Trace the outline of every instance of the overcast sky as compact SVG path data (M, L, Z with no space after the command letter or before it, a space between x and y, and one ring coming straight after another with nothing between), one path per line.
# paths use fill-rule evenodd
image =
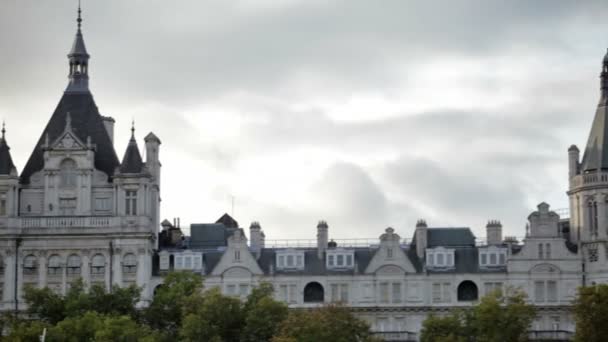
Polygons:
M403 237L411 237L417 219L425 218L430 226L468 226L481 238L488 218L502 220L506 235L524 236L527 215L543 200L557 208L567 208L567 148L571 143L583 148L598 99L600 63L608 45L608 1L387 1L273 0L163 1L83 0L83 33L90 57L90 85L101 113L116 118L115 145L121 159L129 138L131 118L136 121L136 135L142 149L144 136L152 130L162 141L162 218L181 217L182 225L214 221L225 212L231 212L231 195L234 199L234 216L244 228L253 220L260 221L268 239L315 238L317 220L328 220L331 238L376 238L390 225ZM76 0L0 0L0 116L7 122L7 137L16 166L20 172L67 85L67 55L75 33Z

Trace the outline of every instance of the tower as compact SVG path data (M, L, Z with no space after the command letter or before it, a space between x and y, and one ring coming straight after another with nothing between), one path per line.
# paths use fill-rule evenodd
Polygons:
M568 193L570 205L570 237L573 242L578 242L588 271L601 277L599 273L602 264L606 264L606 253L608 241L608 106L608 52L602 62L602 68L600 76L600 98L585 149L581 160L579 161L579 149L573 145L568 149L569 169L569 189ZM608 269L605 273L608 277Z

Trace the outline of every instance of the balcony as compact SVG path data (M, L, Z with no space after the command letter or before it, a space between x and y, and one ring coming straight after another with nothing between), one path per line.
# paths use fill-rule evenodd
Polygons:
M372 333L374 337L381 339L385 341L398 342L403 342L418 341L416 333L404 331L383 331L381 332L374 332Z
M567 331L561 330L538 330L536 331L530 331L528 335L530 341L551 341L553 342L572 341L574 337L574 332Z
M114 226L118 224L117 218L104 216L46 216L44 217L23 217L19 219L19 226L24 229L41 228L102 228Z

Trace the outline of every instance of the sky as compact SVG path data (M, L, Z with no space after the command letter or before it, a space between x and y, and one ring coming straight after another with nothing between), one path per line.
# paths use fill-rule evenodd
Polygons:
M170 1L158 0L83 0L83 33L90 57L90 87L101 113L115 118L115 148L121 159L130 136L130 122L134 119L139 147L150 130L162 140L160 155L162 164L162 218L180 217L183 229L191 223L213 222L227 211L246 229L252 221L259 221L268 239L315 239L318 220L327 220L331 239L376 238L390 225L404 238L412 237L417 219L425 219L430 227L470 227L478 238L485 237L485 225L489 219L502 220L504 235L524 236L527 217L543 200L556 209L567 207L567 148L572 144L584 147L599 96L599 74L608 43L607 1L476 1L190 0ZM67 85L67 57L76 29L76 0L0 0L0 118L6 121L8 143L20 173Z

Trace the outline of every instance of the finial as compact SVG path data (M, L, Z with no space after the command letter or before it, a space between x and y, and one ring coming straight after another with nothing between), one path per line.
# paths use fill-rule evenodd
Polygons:
M134 125L134 120L132 120L132 128L131 126L132 137L134 137L135 126Z
M78 16L77 20L78 30L80 30L81 26L82 19L81 16L81 1L79 0L78 3Z
M5 131L6 133L5 126L5 122L3 119L2 125L2 129L1 131L2 135L1 139L4 140L5 140Z

